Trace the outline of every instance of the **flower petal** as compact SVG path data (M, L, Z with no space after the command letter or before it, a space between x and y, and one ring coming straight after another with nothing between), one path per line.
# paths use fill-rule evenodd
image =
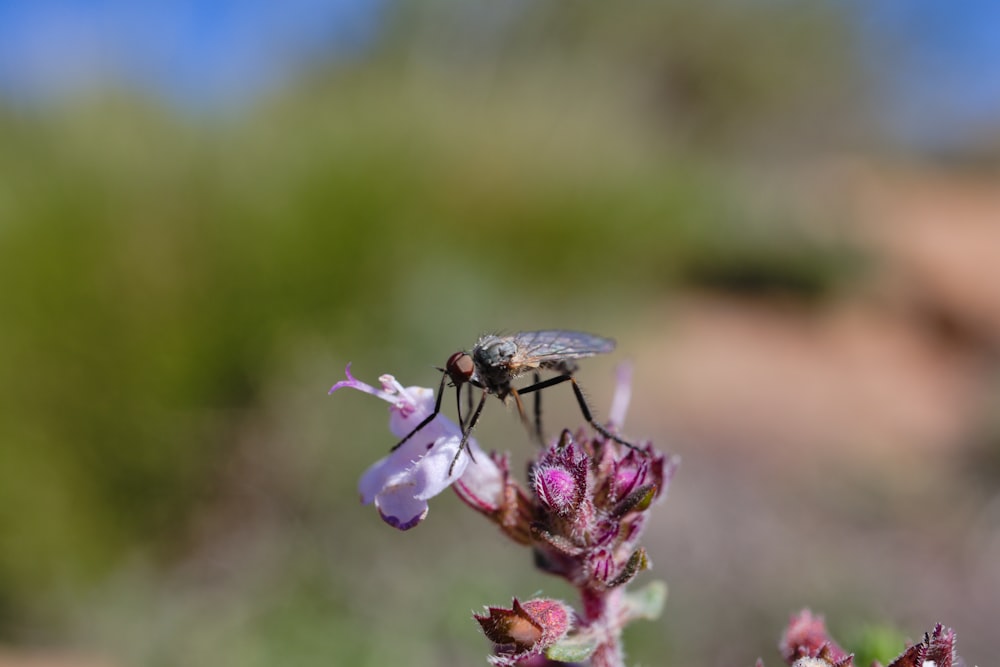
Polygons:
M392 460L392 456L387 456L370 466L361 477L358 485L362 504L371 504L383 489L400 483L408 471L404 468L400 468L398 462Z
M458 452L458 447L461 439L461 435L453 435L438 439L414 467L412 477L419 488L416 497L426 499L440 493L462 476L470 462L470 458L467 451Z
M608 422L620 428L624 423L631 397L632 366L628 363L621 363L616 370L616 384L611 406L609 412Z
M506 468L501 468L493 457L480 453L477 446L474 446L475 460L468 465L461 477L456 483L455 490L462 499L473 507L484 512L494 512L499 510L504 501L504 496L506 477Z
M382 519L391 526L400 530L407 530L415 526L425 518L429 509L427 501L415 498L412 487L407 484L388 487L383 490L376 496L375 505Z
M398 439L406 436L428 416L433 412L434 394L433 390L423 387L415 387L404 388L397 383L397 394L390 412L390 430ZM432 441L446 432L452 431L460 433L458 426L440 414L436 419L423 428L418 435L423 439ZM390 376L382 376L389 379L395 383L395 379Z
M369 385L354 378L350 373L351 363L348 363L345 369L346 380L339 381L332 386L328 393L331 394L340 389L345 388L353 388L358 390L378 397L389 402L395 402L396 398L389 392L384 390L379 390Z

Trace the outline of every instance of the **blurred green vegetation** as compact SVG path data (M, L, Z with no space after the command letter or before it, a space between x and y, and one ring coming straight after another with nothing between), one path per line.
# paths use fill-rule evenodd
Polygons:
M411 623L372 616L379 605L358 608L361 584L344 582L389 540L370 508L356 509L353 481L384 444L383 408L338 396L337 407L321 399L350 359L369 381L385 370L427 378L428 366L483 330L557 326L613 332L678 285L790 293L807 300L823 298L856 271L856 251L751 205L741 179L760 162L791 153L804 157L865 121L845 23L828 10L785 3L645 3L629 13L598 1L502 9L482 3L397 4L382 42L356 61L322 64L252 107L209 117L192 117L122 91L83 96L44 108L0 108L0 536L0 640L56 640L73 632L84 608L105 609L94 635L134 647L130 658L151 664L274 664L278 650L294 664L400 664L442 664L462 655L419 655L419 632L441 632L432 617ZM308 553L278 550L217 575L225 595L196 597L183 569L226 541L287 541ZM377 621L399 630L407 660L359 639ZM445 581L466 562L461 553L421 554ZM483 650L461 604L453 619L477 656ZM271 526L248 539L240 520ZM498 577L509 566L496 555L488 562ZM475 584L451 581L441 596ZM136 609L158 610L136 625ZM337 544L316 546L327 531Z
M855 653L855 658L858 664L872 664L877 661L884 665L890 664L897 657L914 641L919 641L920 637L913 640L909 639L897 629L878 625L869 625L858 629L856 633L857 637L849 644L851 652Z

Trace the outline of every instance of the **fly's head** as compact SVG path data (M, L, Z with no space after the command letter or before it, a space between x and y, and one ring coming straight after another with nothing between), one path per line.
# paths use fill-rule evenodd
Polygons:
M450 356L446 363L444 370L450 378L452 385L458 387L472 380L475 373L475 365L472 357L466 352L459 351Z

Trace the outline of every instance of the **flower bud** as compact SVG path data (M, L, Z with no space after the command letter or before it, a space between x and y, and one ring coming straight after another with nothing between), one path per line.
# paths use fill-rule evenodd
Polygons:
M957 664L962 664L956 653L955 642L956 638L955 631L938 623L932 633L925 633L923 641L911 646L892 662L889 667L921 667L932 664L938 667L952 667Z
M616 573L613 557L610 551L602 548L593 551L588 557L588 568L591 580L595 580L606 585Z
M626 496L636 487L645 483L649 473L649 461L647 457L641 456L636 450L629 450L625 457L614 463L610 487L610 500L613 502Z
M576 479L572 473L564 468L558 467L537 468L534 477L535 491L542 502L562 516L567 516L576 508L579 503L580 490Z
M488 615L473 615L482 628L484 633L494 644L494 655L489 659L493 665L512 666L529 657L540 655L547 648L567 635L572 625L573 619L570 609L560 601L542 598L530 600L522 604L515 597L511 609L487 607Z
M793 615L779 644L779 649L786 661L790 664L800 658L807 657L817 657L824 648L830 656L832 662L840 661L849 655L829 636L824 619L820 616L814 616L807 608L796 615Z

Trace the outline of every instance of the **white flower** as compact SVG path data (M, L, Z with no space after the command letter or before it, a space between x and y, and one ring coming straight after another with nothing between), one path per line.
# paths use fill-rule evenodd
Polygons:
M423 520L428 512L428 499L442 492L461 477L471 462L469 451L458 452L462 434L458 425L440 414L397 449L368 468L358 482L362 504L374 503L383 521L398 529L407 531ZM389 429L397 439L403 438L433 412L435 397L433 390L422 387L402 387L392 375L382 375L379 379L382 389L377 389L352 377L349 363L345 371L348 379L337 383L331 388L330 393L348 386L391 403ZM468 444L477 460L488 462L489 458L479 448L475 440L470 437Z

